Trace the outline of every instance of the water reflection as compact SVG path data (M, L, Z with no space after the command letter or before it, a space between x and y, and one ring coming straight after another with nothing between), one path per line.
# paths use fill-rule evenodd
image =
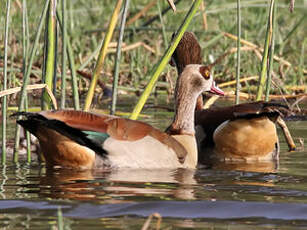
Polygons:
M276 173L278 169L279 163L278 161L273 160L271 161L263 161L245 162L235 161L227 162L219 161L215 161L210 164L210 168L217 170L237 171L253 172L264 173Z
M189 200L200 199L196 194L201 190L205 189L204 191L207 195L203 194L203 198L207 197L210 200L215 197L220 197L212 194L212 188L217 186L219 191L225 186L219 187L220 182L218 178L222 178L227 184L225 187L228 191L230 185L251 186L256 190L261 187L272 187L276 184L270 180L262 180L263 175L275 175L277 168L277 162L255 162L251 163L233 162L215 162L215 164L210 165L211 169L203 169L201 165L198 170L182 169L173 170L169 169L136 169L100 170L88 170L82 171L67 169L48 169L39 178L39 196L57 199L89 200L100 201L106 203L117 203L135 201L140 198L143 200L168 200L172 199ZM207 175L195 176L196 172L206 173ZM241 176L240 172L245 172L251 177ZM214 179L212 183L203 178Z
M111 203L117 203L125 200L125 202L129 201L130 196L134 201L136 197L145 196L149 197L158 196L172 197L178 199L190 200L194 199L194 193L193 186L197 184L194 178L195 170L183 169L174 170L164 169L157 170L141 169L125 169L104 171L100 170L90 170L82 171L67 169L48 169L44 175L40 177L40 196L59 199L94 200L98 199Z

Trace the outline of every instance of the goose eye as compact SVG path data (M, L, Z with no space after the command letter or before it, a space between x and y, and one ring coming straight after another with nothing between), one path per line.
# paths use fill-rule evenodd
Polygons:
M210 69L208 67L204 66L203 66L201 67L200 68L200 72L203 77L207 80L210 78Z

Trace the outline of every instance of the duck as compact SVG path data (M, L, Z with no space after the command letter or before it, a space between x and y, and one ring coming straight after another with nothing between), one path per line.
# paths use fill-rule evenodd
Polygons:
M71 110L42 111L37 113L23 112L17 112L11 116L22 116L23 118L16 121L21 126L37 137L47 167L59 167L79 169L110 168L196 168L198 157L194 126L194 116L197 97L204 91L209 91L218 94L223 95L222 91L216 88L213 80L207 67L202 65L187 65L184 69L176 84L177 90L175 96L175 114L171 125L179 132L174 135L170 135L157 129L146 123L110 115L98 114L88 112Z
M263 102L263 101L244 103L225 107L203 109L203 99L201 94L197 100L195 116L195 121L196 137L198 145L199 158L199 162L206 164L212 159L216 159L224 161L243 161L248 162L252 161L277 160L279 156L279 142L275 124L282 114L289 111L286 106L271 102ZM194 33L190 32L185 32L182 38L172 56L170 64L176 67L179 77L186 65L193 64L202 64L201 48ZM169 126L166 131L168 134L176 133L175 127ZM295 149L294 143L289 145L290 151Z

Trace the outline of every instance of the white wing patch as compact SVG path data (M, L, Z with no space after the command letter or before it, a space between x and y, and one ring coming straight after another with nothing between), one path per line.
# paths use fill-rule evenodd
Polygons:
M149 136L145 136L145 137L139 140L135 141L121 141L111 138L109 138L104 142L103 147L108 153L108 157L111 167L128 168L173 168L184 167L178 160L177 156L173 150L159 141L154 138Z

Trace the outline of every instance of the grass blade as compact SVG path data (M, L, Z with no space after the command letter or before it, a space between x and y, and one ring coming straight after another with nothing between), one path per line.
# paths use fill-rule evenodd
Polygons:
M263 94L263 90L265 85L266 80L267 68L267 63L268 55L269 45L271 42L272 37L271 20L273 12L274 0L271 0L267 28L265 42L264 49L261 66L261 72L259 78L257 91L256 96L256 101L262 100L261 99Z
M25 0L23 0L22 5L22 41L23 61L22 66L23 64L22 70L24 77L26 73L26 69L28 58L28 45L29 43L28 38L28 33L29 29L27 21L28 21L27 8L27 1ZM31 147L30 132L26 131L26 136L27 156L27 162L30 163L31 161ZM25 102L25 110L28 111L28 99L26 95Z
M57 212L57 226L58 230L64 230L64 223L62 211L61 207L59 205Z
M113 87L112 92L112 99L111 114L115 114L116 107L117 93L118 80L119 72L119 68L121 57L121 49L124 31L126 22L127 14L129 6L130 0L125 0L124 10L123 10L120 28L119 39L118 38L117 48L114 71Z
M291 30L283 40L283 45L287 42L288 42L289 39L299 27L302 23L303 25L304 20L306 20L307 16L307 14L304 14L299 21L295 24Z
M274 58L274 52L275 40L274 42L275 37L274 34L275 34L276 16L276 4L277 0L276 1L273 7L272 19L271 20L272 28L271 43L269 49L269 61L268 65L269 65L268 71L268 75L266 85L265 97L265 101L268 101L270 92L272 75Z
M80 108L79 98L79 94L77 80L76 70L73 51L71 44L68 38L67 29L65 32L63 29L61 15L59 11L56 12L60 28L62 31L62 33L66 33L66 39L67 48L66 50L68 58L69 68L70 68L72 85L73 97L74 109L79 110Z
M71 42L67 42L67 54L68 56L69 66L71 73L73 94L74 108L74 109L79 110L80 108L79 96L77 80L76 70L73 51L71 44L69 43ZM68 39L66 40L68 41Z
M56 5L57 1L55 0L51 0L49 6L47 22L48 27L47 28L47 47L46 62L45 60L46 65L45 70L43 76L44 81L47 85L49 89L53 89L52 81L54 73L55 67L54 65L55 61L55 51L56 41L55 43L56 37ZM45 110L50 109L50 106L51 102L49 97L47 93L44 91L42 99L43 99L43 108L41 109Z
M24 100L26 93L26 86L28 85L29 77L30 76L34 58L38 45L39 40L42 28L44 23L43 23L46 16L47 11L49 3L50 0L46 0L42 14L39 21L40 21L36 34L35 40L32 48L28 66L27 68L26 75L24 76L22 88L21 92L21 96L19 104L19 111L23 111L24 109Z
M26 92L27 94L26 89L28 84L34 58L37 49L40 36L41 32L45 19L49 3L50 0L46 0L43 9L43 11L40 18L38 28L36 34L35 40L31 52L29 60L29 63L27 67L26 74L23 78L23 82L21 90L21 94L20 98L18 111L24 111ZM18 161L18 155L19 143L20 131L20 127L21 126L17 125L15 135L15 143L13 160L16 162Z
M240 81L240 59L241 35L241 11L240 0L237 0L237 38L238 36L237 43L237 60L236 77L236 92L235 103L238 104L239 104L240 100L240 86L241 88Z
M65 108L66 92L65 93L66 85L66 59L67 57L66 52L67 48L66 39L66 17L67 19L66 10L66 0L62 0L61 2L62 10L62 64L61 83L61 101L60 108L63 109Z
M92 60L92 59L96 57L96 56L99 52L100 51L103 44L103 41L101 41L101 42L91 54L77 69L82 71Z
M184 33L190 23L200 4L202 0L197 0L195 1L194 1L191 7L177 33L174 39L159 62L153 69L152 76L150 80L142 94L130 117L130 119L137 119L137 118L141 111L154 86L160 74L168 62L176 48Z
M4 61L3 78L4 76L3 83L3 90L6 90L7 88L7 66L8 46L8 37L10 13L10 9L11 1L9 0L7 0L6 9L5 29L4 46ZM7 98L5 97L3 98L2 107L2 164L5 164L6 160L6 127L7 105Z
M157 3L157 5L159 16L162 29L162 33L165 46L166 47L168 47L168 43L165 29L165 25L163 21L163 18L160 5L160 1L158 0ZM172 6L174 4L168 3Z
M88 92L85 102L84 109L85 111L89 110L94 94L95 88L97 84L98 77L102 69L104 62L105 57L107 53L107 51L108 45L112 37L114 29L116 25L119 12L121 7L122 1L123 0L118 0L114 9L108 28L108 30L104 39L104 42L99 54L99 56L94 70L93 75Z

